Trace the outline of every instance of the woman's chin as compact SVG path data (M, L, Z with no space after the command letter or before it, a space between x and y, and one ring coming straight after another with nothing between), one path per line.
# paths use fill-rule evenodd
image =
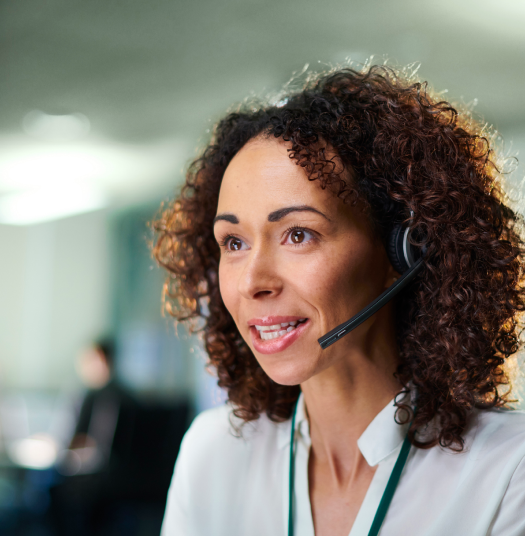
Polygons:
M280 385L292 386L301 384L310 378L314 375L313 368L305 366L304 361L298 366L297 362L290 362L268 363L268 356L262 356L258 360L265 373L276 383Z

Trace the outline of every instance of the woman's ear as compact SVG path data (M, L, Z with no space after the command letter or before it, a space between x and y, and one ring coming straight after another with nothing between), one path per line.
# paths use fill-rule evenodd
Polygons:
M389 267L387 273L385 284L385 288L387 288L394 284L401 275L393 268L391 264L389 264Z

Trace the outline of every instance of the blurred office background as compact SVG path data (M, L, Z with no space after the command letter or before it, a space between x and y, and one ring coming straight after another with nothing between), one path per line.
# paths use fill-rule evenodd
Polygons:
M213 124L229 106L249 95L275 93L308 63L314 71L348 59L363 63L372 53L379 63L388 57L393 66L421 62L420 75L448 98L467 103L499 131L508 154L525 152L525 3L521 0L288 0L148 0L144 1L0 0L0 533L4 535L116 534L137 535L158 534L167 488L182 433L196 413L224 400L204 368L205 360L197 338L180 328L177 336L169 319L161 316L161 287L164 276L150 258L147 243L151 237L146 224L182 184L183 169L206 140ZM108 363L93 357L93 342L101 337L114 342L113 381L120 386L109 393L100 377ZM519 199L523 166L507 178L514 198ZM95 439L97 426L105 441Z

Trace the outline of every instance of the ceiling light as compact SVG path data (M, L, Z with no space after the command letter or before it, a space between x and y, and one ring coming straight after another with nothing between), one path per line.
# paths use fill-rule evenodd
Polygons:
M24 117L22 124L25 133L33 137L40 139L56 141L65 141L74 140L86 136L90 130L90 123L86 116L80 113L66 114L48 114L38 110L33 110Z

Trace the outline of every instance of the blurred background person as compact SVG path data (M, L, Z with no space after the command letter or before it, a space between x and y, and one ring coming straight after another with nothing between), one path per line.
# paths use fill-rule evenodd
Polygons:
M65 476L51 491L54 521L60 534L96 534L117 523L119 507L119 497L123 497L123 490L118 489L129 470L133 449L133 428L135 423L137 403L128 391L114 377L113 370L115 346L113 339L105 338L97 341L81 352L77 360L77 371L83 383L88 389L84 395L74 433L69 446L63 453L57 464L58 471Z
M112 339L106 338L96 342L81 353L77 362L77 373L88 390L84 395L74 435L69 446L69 453L62 462L64 472L73 474L88 473L101 466L110 463L110 456L117 426L126 427L120 434L123 440L127 437L128 443L131 436L132 428L132 421L128 415L136 404L134 399L126 388L122 386L114 376L114 357L115 345ZM127 416L127 421L123 422L123 415ZM128 455L123 452L124 458Z
M163 506L169 475L189 417L187 402L167 405L145 400L138 401L114 376L115 343L110 337L96 341L82 352L77 361L78 374L88 389L83 398L74 434L67 449L61 453L56 465L59 476L50 490L51 504L50 511L51 525L58 535L75 536L96 534L129 535L158 530L158 519Z

